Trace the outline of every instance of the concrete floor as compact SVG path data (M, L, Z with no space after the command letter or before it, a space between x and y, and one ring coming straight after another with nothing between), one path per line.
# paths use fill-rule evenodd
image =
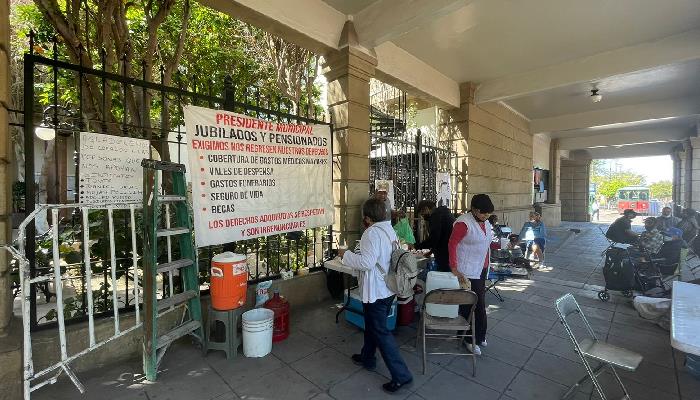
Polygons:
M430 356L427 374L421 376L421 361L414 348L415 328L402 326L395 333L416 382L408 389L392 397L382 393L380 385L388 380L388 373L381 361L377 372L369 372L354 365L348 356L359 351L362 343L362 332L343 321L334 324L335 304L327 303L304 309L292 309L292 334L288 340L274 346L273 353L261 359L247 359L241 355L228 362L221 352L210 352L207 357L185 341L168 350L157 383L144 383L139 360L104 367L79 375L89 390L81 397L66 379L34 392L33 399L227 399L327 399L350 400L389 398L426 399L462 398L474 399L531 400L558 399L568 386L584 375L584 369L556 316L553 306L556 298L569 291L575 295L600 338L641 353L645 359L636 373L622 373L624 381L634 400L700 399L700 382L689 375L683 367L684 355L670 347L668 332L638 317L629 300L615 294L607 304L596 298L602 279L600 271L601 252L608 245L594 224L567 224L555 234L545 267L534 274L533 280L511 280L500 285L505 301L500 303L493 295L487 295L489 317L488 346L477 360L477 376L473 378L470 359L453 356ZM588 384L572 398L578 400L599 398ZM602 378L611 398L619 398L620 394L608 374ZM573 237L563 234L570 227L581 228L581 233Z

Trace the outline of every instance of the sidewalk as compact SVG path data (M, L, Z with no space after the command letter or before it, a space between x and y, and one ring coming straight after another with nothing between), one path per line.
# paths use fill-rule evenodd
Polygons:
M78 374L89 389L82 398L65 378L57 384L34 392L33 399L225 399L335 399L339 400L378 399L428 399L467 398L471 400L557 400L568 386L586 374L565 332L558 321L553 306L556 298L570 291L575 295L600 338L643 354L644 360L637 373L622 373L623 379L634 400L688 400L700 398L700 381L693 379L683 368L683 354L670 348L669 333L637 316L628 299L614 294L609 302L604 303L596 298L602 279L600 272L601 253L608 244L593 224L565 224L561 229L579 228L581 233L563 242L558 250L547 253L547 266L535 273L533 280L510 280L498 286L506 300L500 303L493 295L487 295L489 317L488 346L477 360L477 376L473 378L470 359L453 356L429 356L427 375L421 375L421 359L414 349L415 327L401 327L395 332L404 356L414 375L414 384L406 391L390 397L381 391L381 384L388 381L388 373L381 361L377 372L369 372L354 365L348 356L359 351L362 343L362 332L343 321L334 324L336 304L328 302L309 309L292 309L292 335L285 341L274 346L273 353L261 359L248 359L240 355L235 360L227 361L221 352L210 352L207 358L187 342L179 343L168 351L156 383L144 383L140 359L97 368L93 372ZM599 398L588 384L572 398L578 400ZM609 376L602 379L612 388ZM613 391L608 398L620 398Z

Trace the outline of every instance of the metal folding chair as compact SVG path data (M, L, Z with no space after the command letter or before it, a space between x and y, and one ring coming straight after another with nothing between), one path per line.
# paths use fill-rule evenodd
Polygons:
M504 299L500 293L499 289L497 287L498 284L506 280L506 276L503 274L497 273L493 270L491 262L489 264L486 279L489 283L486 286L486 291L494 295L499 301L504 302Z
M422 337L422 362L423 368L422 373L425 374L428 354L440 355L463 355L472 357L473 371L473 376L476 376L476 355L472 353L449 353L439 352L427 353L426 340L429 336L431 339L454 340L458 340L462 341L471 338L471 344L473 349L476 345L475 341L474 310L479 297L472 291L464 289L436 289L429 292L425 297L421 310L421 316L418 328L416 340L416 347L417 349ZM432 304L449 305L472 305L471 310L467 318L459 315L455 318L435 317L428 314L426 308L428 303ZM457 333L427 333L427 330L440 331L451 331Z
M580 357L586 370L587 374L575 384L563 395L562 399L568 398L585 382L590 379L602 400L608 400L597 378L607 366L610 369L624 393L623 399L631 399L614 367L620 368L629 371L635 371L644 357L636 353L598 340L593 330L572 294L568 293L556 300L556 307L559 318L574 346L576 352ZM567 320L573 314L578 314L590 336L580 341L575 336ZM598 362L598 367L592 368L590 361Z

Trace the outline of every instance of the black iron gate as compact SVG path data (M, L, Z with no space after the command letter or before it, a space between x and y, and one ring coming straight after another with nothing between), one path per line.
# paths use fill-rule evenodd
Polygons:
M399 99L398 112L393 115L389 115L373 107L371 111L370 130L370 193L375 192L375 181L380 180L393 180L394 198L393 208L410 212L418 201L425 199L437 202L438 184L436 180L439 173L447 173L449 177L448 183L452 190L449 207L455 211L455 180L453 175L456 153L451 146L438 141L435 132L422 132L418 129L406 128L406 99L404 93Z
M83 131L145 139L151 142L151 153L157 150L162 160L180 163L186 150L182 106L195 105L232 111L267 120L301 124L327 124L314 110L314 115L298 115L294 113L292 103L282 97L266 93L256 86L239 85L230 78L200 80L174 73L175 87L163 84L163 67L160 68L160 83L129 76L125 63L121 75L106 71L104 55L101 69L88 68L59 58L57 48L61 44L55 39L46 48L54 48L51 58L32 52L36 48L34 35L30 35L30 52L24 56L24 111L17 111L24 114L23 129L25 160L25 212L28 216L35 208L39 198L35 160L35 136L42 136L56 148L72 145L75 165L74 177L58 176L61 167L57 161L54 183L62 192L64 185L73 195L62 199L68 203L80 201L78 175L79 135ZM331 226L231 243L226 248L251 255L250 281L255 282L279 277L283 271L305 268L319 268L329 249ZM76 281L76 296L66 322L84 321L87 313L84 299L85 277L85 264L81 256L80 217L78 213L61 215L59 226L62 243L68 244L61 252L65 274ZM51 269L51 241L37 234L34 223L27 226L26 250L32 277L48 274ZM49 314L37 315L37 291L44 292L47 304L52 294L49 285L31 284L31 328L55 326ZM132 262L131 254L123 251L117 259L117 270L126 287L126 299L120 299L119 309L132 310L136 299L129 297L129 286L134 281L128 275ZM88 112L83 91L89 84L99 88L103 112ZM203 283L207 279L210 259L222 246L199 249L200 276ZM110 291L101 286L95 315L112 315L112 301L108 299ZM130 232L128 210L122 215L115 209L115 231ZM101 269L92 275L104 276L103 285L108 285L109 261L107 257L92 265L102 265ZM127 93L140 95L140 103L137 109L126 104ZM94 215L96 227L103 221L102 216ZM37 91L37 75L45 85ZM90 246L104 246L97 237ZM140 111L140 118L134 118L134 110ZM90 228L94 235L99 234L98 228ZM53 131L54 138L45 135Z

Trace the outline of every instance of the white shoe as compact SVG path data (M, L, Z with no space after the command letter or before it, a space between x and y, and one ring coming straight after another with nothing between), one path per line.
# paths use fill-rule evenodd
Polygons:
M476 345L472 346L472 344L468 344L470 343L466 344L467 349L475 355L482 355L479 345Z
M479 346L482 347L487 347L488 345L487 341L485 339L483 342L479 343Z

